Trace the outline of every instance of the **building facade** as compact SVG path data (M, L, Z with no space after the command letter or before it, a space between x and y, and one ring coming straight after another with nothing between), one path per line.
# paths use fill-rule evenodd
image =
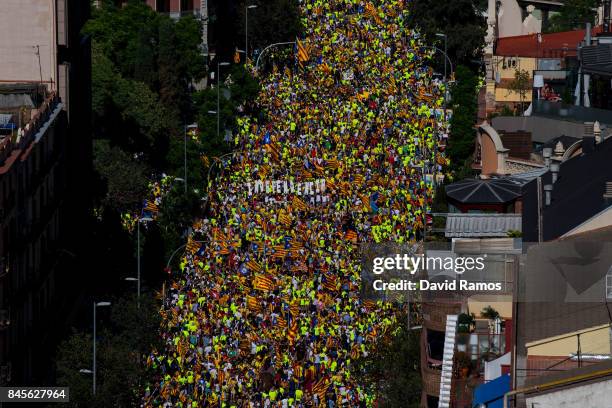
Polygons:
M0 384L31 385L44 384L50 377L50 361L65 323L72 313L80 284L77 277L75 259L81 245L75 230L87 213L88 179L91 160L90 103L91 66L89 40L81 36L82 25L89 17L89 3L77 0L5 0L0 18L0 48L4 59L0 67Z

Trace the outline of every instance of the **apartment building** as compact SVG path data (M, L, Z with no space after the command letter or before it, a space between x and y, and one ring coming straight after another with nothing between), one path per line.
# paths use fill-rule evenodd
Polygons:
M83 223L88 207L88 179L91 160L90 103L91 66L89 40L80 36L81 28L89 16L89 2L77 0L3 0L0 16L0 52L3 57L0 66L0 384L31 385L44 384L49 375L50 359L54 352L58 335L74 306L73 302L86 275L77 276L75 259L81 244L75 226L86 227Z

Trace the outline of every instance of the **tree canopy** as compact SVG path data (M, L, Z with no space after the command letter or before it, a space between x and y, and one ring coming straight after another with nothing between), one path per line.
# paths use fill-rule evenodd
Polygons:
M567 31L579 28L584 28L586 23L594 24L597 14L597 7L601 4L601 0L566 0L561 8L560 12L552 15L549 19L548 22L547 32L554 32Z

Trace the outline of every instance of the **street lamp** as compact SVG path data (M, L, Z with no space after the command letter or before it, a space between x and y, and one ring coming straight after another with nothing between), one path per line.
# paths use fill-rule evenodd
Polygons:
M93 342L92 340L93 345L93 359L92 370L82 369L78 372L87 374L92 373L93 375L93 387L92 385L93 395L97 394L96 393L96 330L96 311L97 307L106 307L111 305L111 303L107 301L97 302L93 301Z
M245 65L248 61L248 13L249 9L254 9L258 7L258 6L253 4L251 5L246 6L245 11Z
M220 67L224 66L228 66L231 64L227 62L218 62L217 65L217 95L217 110L215 113L217 114L217 136L219 139L220 135L220 76L221 78L220 71ZM209 111L209 113L211 113L215 111Z
M436 33L435 35L438 37L443 37L444 39L444 52L446 56L447 54L447 35L444 33ZM445 82L447 79L447 63L445 58L444 63L444 76Z
M140 246L140 226L142 222L146 222L153 221L153 219L149 217L143 217L138 220L137 225L137 279L136 277L137 283L137 295L138 309L140 306L141 284L141 264L140 257L141 259Z

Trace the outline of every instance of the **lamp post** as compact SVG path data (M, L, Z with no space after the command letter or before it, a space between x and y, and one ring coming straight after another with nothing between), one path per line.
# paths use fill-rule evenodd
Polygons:
M111 305L111 303L106 301L100 302L95 302L94 300L93 305L93 342L92 340L93 346L93 363L91 372L93 376L92 387L93 396L96 394L96 330L96 311L97 307L106 307ZM79 372L88 374L91 370L81 369Z
M141 284L141 268L140 237L140 223L145 222L153 221L153 219L149 217L143 217L138 220L137 225L137 275L136 279L137 283L137 295L138 309L140 306Z
M219 139L220 135L220 76L221 78L220 72L220 68L223 66L228 66L231 64L227 62L218 62L217 65L217 108L216 112L214 111L208 111L209 114L217 114L217 136Z
M184 180L183 178L184 184L184 192L186 195L187 191L187 126L184 122Z
M435 35L438 37L443 37L444 39L444 53L447 57L447 35L444 33L436 33ZM444 76L445 82L447 79L447 63L445 58L444 65Z
M249 9L254 9L258 7L258 6L253 4L251 5L246 6L245 11L245 65L248 61L248 13Z

